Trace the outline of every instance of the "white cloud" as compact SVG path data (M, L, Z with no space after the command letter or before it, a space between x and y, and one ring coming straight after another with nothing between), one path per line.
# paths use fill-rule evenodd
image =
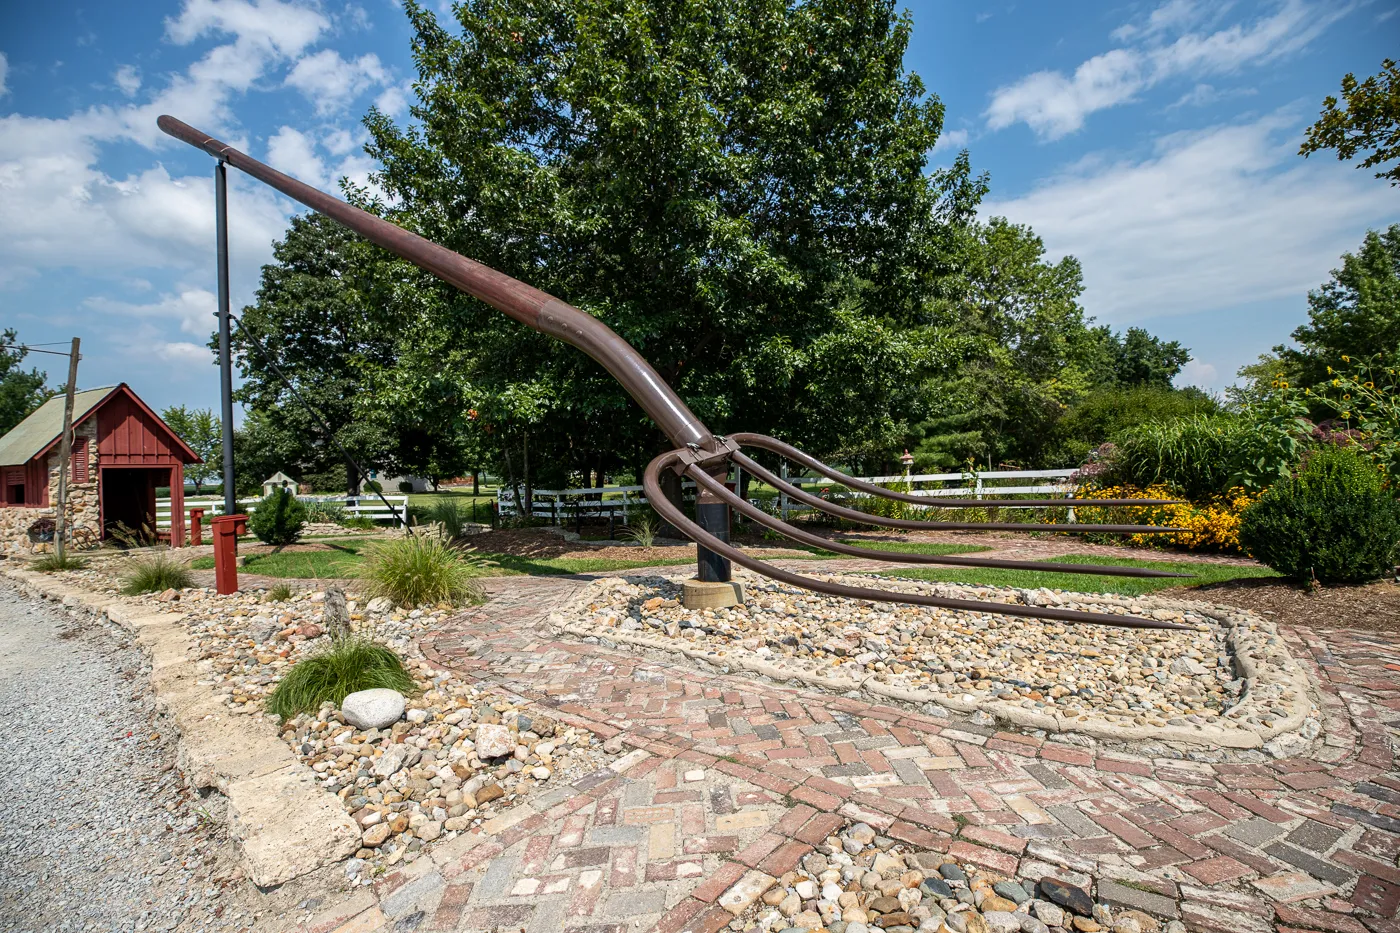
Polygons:
M209 366L214 365L214 359L209 347L187 342L160 342L155 345L154 349L155 355L163 361L175 363L182 366L191 367L200 365Z
M128 97L134 97L141 86L142 81L139 69L131 65L121 65L114 74L113 79L119 90Z
M310 137L288 126L282 126L276 135L270 138L268 145L268 162L279 170L315 187L324 187L326 176L325 162L315 153L315 145Z
M202 336L209 334L215 328L214 317L217 303L216 294L204 288L189 287L176 294L165 294L156 302L145 304L124 302L101 296L90 297L83 303L86 307L104 314L118 314L139 319L175 321L184 333Z
M933 152L954 149L962 149L967 145L969 137L968 131L964 129L946 130L939 135L934 147Z
M298 89L316 108L318 113L325 114L341 110L363 92L388 82L388 74L375 54L368 53L353 60L345 60L334 49L325 49L298 61L285 80L286 85Z
M1343 250L1354 249L1367 228L1392 220L1400 206L1400 193L1344 166L1319 161L1305 162L1295 155L1299 125L1290 115L1274 114L1252 122L1163 137L1152 156L1141 160L1090 159L1047 181L1023 197L986 203L983 212L1033 226L1054 258L1070 253L1082 261L1086 281L1085 306L1093 314L1115 325L1160 316L1228 308L1269 299L1298 298L1323 281Z
M392 118L396 118L407 111L412 85L406 82L405 83L388 87L376 98L375 105L381 112Z
M1350 4L1317 5L1304 0L1281 0L1271 14L1211 32L1186 32L1167 42L1168 35L1198 24L1208 11L1190 0L1170 0L1153 11L1143 26L1124 26L1113 34L1120 40L1137 40L1130 47L1114 49L1091 58L1079 65L1071 76L1052 70L1039 71L996 91L984 115L994 131L1024 121L1042 138L1054 139L1079 130L1091 113L1131 101L1141 92L1169 79L1185 76L1196 79L1215 74L1232 74L1245 66L1265 63L1299 50L1352 9Z
M296 57L328 28L330 23L319 11L308 6L271 0L188 0L177 18L166 20L166 35L177 44L187 44L210 33L233 34L246 45L273 51L284 57Z
M1183 367L1175 382L1181 386L1190 386L1211 387L1216 385L1218 375L1216 366L1193 359L1187 362Z
M0 51L0 97L4 97L8 92L6 82L8 71L8 62L6 54Z

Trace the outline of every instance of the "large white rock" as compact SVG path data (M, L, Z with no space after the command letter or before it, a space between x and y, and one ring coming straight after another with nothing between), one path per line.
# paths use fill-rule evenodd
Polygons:
M479 724L474 741L477 756L482 759L495 758L512 754L515 749L515 742L509 729L505 726L494 724Z
M341 710L347 722L359 729L383 728L396 722L403 716L406 704L404 696L395 690L384 688L379 688L352 693L346 696L341 705Z

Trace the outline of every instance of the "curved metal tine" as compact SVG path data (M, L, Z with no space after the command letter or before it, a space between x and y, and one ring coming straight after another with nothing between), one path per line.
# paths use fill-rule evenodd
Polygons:
M996 603L940 597L918 593L906 593L837 584L781 569L753 557L702 529L664 496L657 478L658 473L678 459L679 451L670 451L654 459L644 471L643 484L649 502L662 518L680 530L698 544L731 561L777 581L809 590L843 598L881 602L895 602L982 613L992 613L1074 623L1086 623L1125 628L1194 631L1194 627L1155 620L1074 610Z
M928 506L930 497L913 495L873 484L845 474L790 445L769 436L746 432L741 432L726 436L742 446L755 446L780 455L816 471L842 485L878 496ZM1183 500L1149 499L1031 499L1004 500L988 499L968 500L964 497L939 497L938 507L957 508L983 507L989 504L1012 504L1025 507L1092 506L1138 506L1178 504Z
M818 536L802 530L769 515L732 492L724 485L694 465L687 467L686 475L743 514L793 540L829 551L859 557L892 562L992 568L1147 578L1192 578L1193 575L1133 567L1091 565L909 553L862 548Z
M791 497L829 514L861 523L897 528L928 530L1052 531L1073 534L1101 532L1138 534L1161 533L1179 533L1188 530L1171 527L1128 525L1003 523L973 523L911 520L887 518L833 504L808 493L780 478L740 452L731 454L735 462L760 480L781 490ZM930 506L929 501L925 500L919 504Z

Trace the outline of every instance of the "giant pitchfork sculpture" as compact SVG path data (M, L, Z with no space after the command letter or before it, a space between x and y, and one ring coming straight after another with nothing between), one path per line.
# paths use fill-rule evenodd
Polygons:
M980 530L1153 533L1180 531L1159 526L922 521L887 518L832 504L778 477L744 454L745 447L767 450L807 467L855 491L927 507L928 499L881 487L846 475L778 439L748 432L719 437L709 430L640 354L600 320L542 291L456 253L286 175L169 115L158 118L160 129L263 182L531 328L571 344L602 365L655 422L676 448L655 458L645 469L643 483L651 507L697 544L698 575L701 580L729 581L731 561L778 581L833 596L1129 628L1189 629L1183 625L1122 615L951 598L838 584L785 570L744 553L728 542L729 508L795 541L850 556L903 563L1045 571L1133 577L1175 577L1184 575L1139 568L891 552L858 547L817 536L770 515L730 491L724 481L734 465L793 498L833 516L867 524L908 529ZM658 477L668 469L697 483L697 520L693 521L663 494ZM1173 500L1011 499L1017 507L1095 506L1143 506L1167 504ZM938 501L939 508L971 508L988 504L988 500Z

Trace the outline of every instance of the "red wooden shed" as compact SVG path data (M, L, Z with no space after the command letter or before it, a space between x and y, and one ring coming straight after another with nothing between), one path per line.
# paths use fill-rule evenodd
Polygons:
M169 486L171 497L171 546L183 546L185 538L183 465L203 461L125 384L76 392L73 417L74 441L69 480L75 503L73 522L96 525L105 539L119 523L132 530L156 526L156 488ZM62 430L63 399L60 395L48 401L0 439L0 507L51 511L57 487L58 452Z

